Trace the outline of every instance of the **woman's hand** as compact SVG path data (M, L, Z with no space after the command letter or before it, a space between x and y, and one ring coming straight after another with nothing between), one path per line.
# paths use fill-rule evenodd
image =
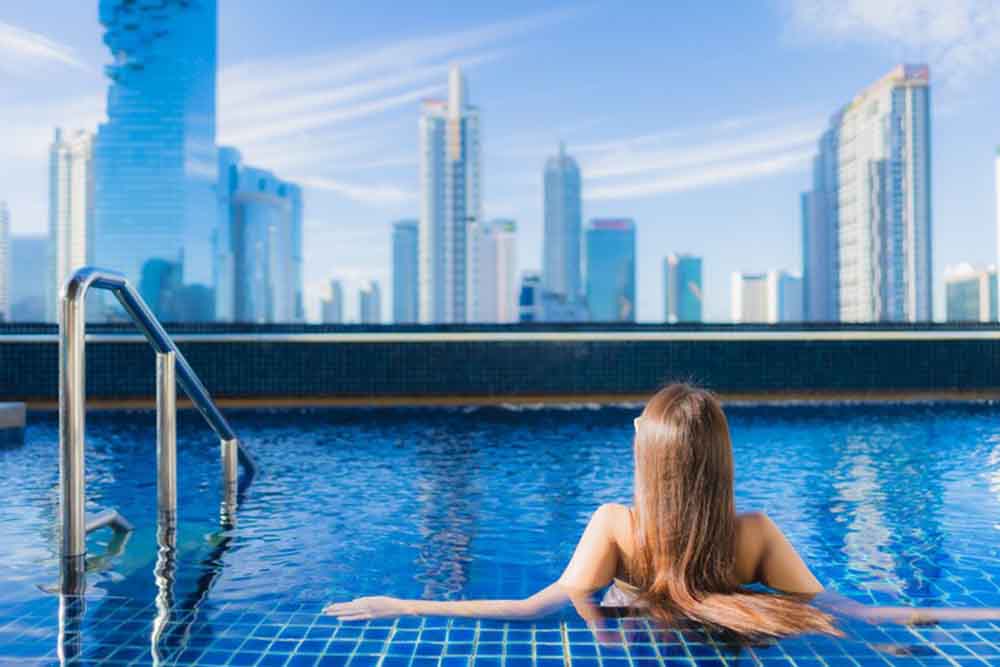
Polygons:
M380 618L392 618L412 614L408 601L397 598L385 596L370 596L357 598L349 602L335 603L326 606L323 610L323 614L335 616L339 619L345 621L365 620Z

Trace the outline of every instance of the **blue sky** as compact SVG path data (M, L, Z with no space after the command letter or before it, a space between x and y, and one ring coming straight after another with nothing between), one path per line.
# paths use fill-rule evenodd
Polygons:
M960 262L995 263L996 247L993 158L1000 136L1000 10L985 2L782 0L705 3L506 3L399 2L333 3L326 0L221 0L219 15L219 140L240 147L247 161L306 184L305 278L308 307L312 313L331 276L346 280L349 315L356 318L356 289L365 279L378 279L389 291L390 221L418 214L418 100L441 93L448 63L462 62L483 123L485 215L518 220L521 269L538 269L541 250L541 177L543 161L563 139L584 172L584 216L632 216L638 224L639 317L644 321L663 318L661 260L670 251L696 252L704 257L707 319L728 319L730 271L800 267L799 194L810 182L809 159L828 115L899 62L929 62L932 76L935 311L943 313L943 268ZM97 0L6 0L0 9L0 193L10 205L15 233L44 233L47 222L47 147L54 126L95 128L103 113L102 65L108 61L97 19Z

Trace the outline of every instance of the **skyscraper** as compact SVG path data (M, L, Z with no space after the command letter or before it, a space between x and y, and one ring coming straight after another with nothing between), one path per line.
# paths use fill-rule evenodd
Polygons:
M215 247L219 257L216 281L219 287L215 290L215 308L217 320L264 323L302 321L304 317L302 290L302 204L300 188L295 184L278 179L271 172L242 164L239 152L229 147L220 149L219 190L225 194L224 203L220 204L227 214L216 238Z
M478 288L476 302L477 312L475 321L490 323L505 323L517 321L517 280L518 274L516 224L514 220L498 219L483 224L478 235L478 277L476 281Z
M961 264L955 267L949 267L945 273L946 301L946 319L951 322L996 322L998 315L998 296L997 271L995 267L990 267L984 270L978 270L968 264Z
M10 317L11 321L28 322L41 322L46 320L46 300L50 291L50 282L36 279L40 268L47 266L48 256L48 240L46 236L11 236L10 247L10 275L11 281L9 293Z
M764 273L747 273L733 272L731 283L731 318L734 323L762 323L799 322L802 318L802 280L801 276L783 271L772 270Z
M417 220L403 220L393 223L392 246L393 322L397 324L414 323L419 322L419 224Z
M340 281L333 279L330 283L330 298L322 301L321 307L322 322L325 324L339 324L343 323L343 290Z
M928 321L932 319L930 90L929 71L925 65L901 65L861 93L833 117L830 129L820 142L820 151L814 169L814 191L803 200L804 271L806 276L806 304L813 319L829 305L823 294L830 269L827 253L833 252L828 234L836 227L836 302L840 321Z
M375 281L371 281L361 288L359 296L359 308L360 322L363 324L381 324L381 296L379 284Z
M114 59L105 69L110 81L107 97L107 121L99 126L94 146L94 263L122 272L135 283L151 308L164 319L180 319L192 310L203 310L213 277L212 237L217 224L214 188L216 181L216 121L217 13L216 0L167 0L160 2L136 2L132 0L100 0L99 18L105 29L104 40Z
M669 254L663 262L665 303L665 321L672 323L683 322L700 322L702 318L703 293L702 288L702 258L687 254Z
M11 227L9 211L6 202L0 200L0 322L10 320L10 302L12 273L11 268Z
M803 318L808 321L825 322L835 322L839 320L838 221L838 155L840 112L831 120L831 128L824 132L818 143L818 152L813 160L812 189L802 194L800 203L802 250L803 303Z
M1000 147L997 147L995 161L995 182L996 214L997 218L996 223L997 247L997 266L1000 267ZM997 310L1000 312L1000 294L998 294Z
M62 286L72 272L91 262L93 223L94 184L92 164L93 134L83 130L68 134L57 128L50 148L49 178L48 278L45 291L45 321L55 322L58 318L58 301Z
M476 264L474 238L481 216L479 111L467 103L466 83L459 67L453 66L449 73L449 96L447 101L428 101L423 104L420 126L422 208L420 222L420 318L421 322L440 323L465 322L474 315Z
M544 183L543 287L546 291L562 296L565 300L574 302L581 299L581 181L579 168L575 160L565 152L565 145L560 142L558 155L548 158L545 165Z
M634 322L636 318L636 291L635 276L636 238L634 221L628 219L594 219L589 222L586 231L586 295L591 321L621 321Z

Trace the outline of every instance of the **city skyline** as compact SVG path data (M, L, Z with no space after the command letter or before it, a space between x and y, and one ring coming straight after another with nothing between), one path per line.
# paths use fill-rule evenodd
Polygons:
M490 120L484 127L484 218L509 217L518 221L518 248L522 269L541 268L541 167L563 139L580 160L585 183L583 218L625 216L635 219L643 243L638 250L639 320L662 321L661 262L666 253L681 247L705 258L705 319L725 321L729 298L725 277L732 271L799 267L799 193L810 185L808 161L831 112L899 61L928 59L935 79L934 124L935 309L943 314L943 267L962 262L994 264L993 185L989 168L998 127L975 108L995 108L995 96L984 98L993 70L976 70L979 80L901 42L895 50L874 46L870 27L855 16L860 44L849 50L835 34L808 48L791 40L774 40L760 54L760 66L793 52L798 59L780 71L796 85L779 90L755 72L741 81L729 78L735 94L757 91L738 114L712 102L710 87L693 83L726 75L727 53L709 69L689 66L697 52L667 45L651 52L650 31L679 22L705 34L708 48L733 35L708 32L707 15L699 10L633 10L612 19L636 27L633 47L597 66L581 46L586 35L611 18L607 7L583 9L565 6L540 14L511 7L506 15L478 7L446 20L443 8L431 4L420 22L401 14L369 34L370 53L348 56L366 33L337 26L330 43L317 41L308 30L295 44L280 36L246 41L238 37L269 11L264 5L240 17L225 2L220 8L220 142L236 141L251 163L270 167L294 180L304 172L292 160L321 158L350 144L352 131L384 130L395 151L380 149L377 161L360 152L343 163L352 173L318 173L303 183L311 207L305 219L307 304L314 320L331 274L356 284L373 277L388 285L389 236L383 232L389 220L415 215L416 156L413 118L422 98L439 96L446 64L460 60L473 80L471 95ZM70 63L51 58L41 65L53 79L69 76L78 81L64 86L68 97L104 88L99 69L109 61L100 40L95 7L69 7L60 22L52 22L26 7L0 20L51 39ZM292 61L303 74L322 72L333 82L312 92L330 101L331 110L300 106L301 113L259 119L269 105L239 108L234 99L278 105L278 97L258 97ZM44 233L46 191L15 173L8 181L14 234ZM806 33L803 15L793 8L761 5L747 15L750 29L738 44L757 43L788 31ZM673 85L695 104L669 105L635 84L648 70L639 53L688 64L670 70ZM50 122L51 109L39 108L38 123L46 122L45 145L54 126L95 128L94 111L59 103L72 117ZM616 107L613 115L591 92L599 88L609 100L628 89L640 93L626 109ZM389 106L354 125L318 117L363 112L380 100ZM352 80L330 76L333 66L353 63L370 68L378 58L383 69L367 70ZM510 67L537 99L531 104L512 104ZM400 53L412 54L421 36L430 38L415 67L398 68ZM575 58L591 72L589 82L566 76L566 58ZM39 99L24 85L8 114L35 99L54 100L52 90ZM685 178L650 179L680 162ZM559 80L561 103L544 93L547 80ZM540 68L524 69L531 54L554 58ZM308 122L327 122L297 134L276 134ZM753 258L739 257L750 237L759 251ZM624 57L632 59L633 71L617 83L608 77L626 72ZM346 25L363 25L364 11L343 18ZM282 110L307 103L306 96L292 96ZM11 146L25 154L30 131ZM330 187L345 184L369 188L336 193ZM358 86L386 93L369 101ZM42 194L41 204L25 203L31 190ZM555 41L567 52L562 57L545 44ZM662 116L659 127L649 122L650 113ZM44 165L46 145L33 159ZM686 112L693 105L706 110L696 115ZM288 20L302 26L294 10ZM28 121L22 113L15 128Z

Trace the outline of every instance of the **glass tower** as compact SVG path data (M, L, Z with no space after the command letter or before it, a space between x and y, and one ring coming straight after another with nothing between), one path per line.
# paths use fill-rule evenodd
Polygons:
M479 117L477 108L468 105L465 79L457 66L449 71L449 97L447 101L428 101L424 103L420 121L421 174L422 201L419 248L420 321L430 323L458 323L467 321L475 315L476 230L481 218Z
M665 321L672 323L683 322L700 322L702 318L702 257L686 254L670 254L664 260Z
M0 200L0 322L11 320L10 314L11 284L12 277L11 262L11 228L9 211L5 202Z
M505 323L517 321L518 315L516 306L518 275L516 221L508 219L497 219L484 223L479 230L477 259L479 267L476 322Z
M92 159L93 134L82 130L68 135L56 128L53 142L50 148L49 194L48 279L46 289L45 321L56 322L58 317L58 301L62 286L72 272L91 262L93 223L93 180Z
M224 146L220 151L219 190L226 193L220 205L226 213L215 242L218 260L215 308L219 320L264 323L299 322L304 319L302 291L302 201L300 188L295 184L281 180L269 171L241 164L239 151Z
M419 322L419 244L419 224L417 220L402 220L393 223L392 246L393 322L399 324Z
M586 295L591 321L619 321L634 322L636 318L636 295L635 276L636 238L634 221L628 219L594 219L588 224L586 232Z
M836 303L839 320L851 322L894 321L920 322L932 320L931 229L931 154L929 69L924 65L901 65L861 93L834 117L831 131L835 136L835 145L821 145L818 169L822 178L830 167L825 163L835 155L836 182L821 184L825 192L836 192L831 201L806 202L805 212L812 213L817 203L824 209L836 206ZM811 248L827 230L828 220L804 230L807 283L806 303L812 315L816 290L814 264L826 261Z
M838 112L831 121L831 127L819 138L817 155L813 160L813 188L801 195L800 206L802 241L803 316L806 321L823 322L835 322L839 320L838 269L838 178L839 168L838 164L839 126L841 116Z
M322 323L327 324L343 324L343 301L344 301L342 284L337 280L330 281L330 298L322 300L321 305L321 315Z
M381 324L381 294L378 282L372 281L363 286L359 293L359 319L362 324Z
M546 160L544 177L543 285L546 290L571 302L579 301L581 295L581 181L579 168L575 160L565 152L564 144L559 145L559 154Z
M203 312L212 299L212 242L216 224L216 128L217 0L161 0L153 3L130 0L100 0L99 17L113 62L105 68L110 83L107 95L107 121L99 126L94 148L94 262L103 267L120 271L136 284L147 303L163 319L183 319Z

